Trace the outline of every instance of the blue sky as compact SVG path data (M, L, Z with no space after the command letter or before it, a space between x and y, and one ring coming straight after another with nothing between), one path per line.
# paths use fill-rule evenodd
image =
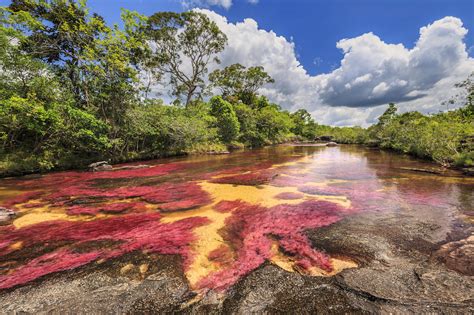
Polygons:
M219 14L227 17L230 22L237 22L247 18L252 18L257 21L260 27L267 30L272 30L276 33L294 41L296 45L296 50L299 60L310 74L315 74L329 71L340 63L342 56L340 50L336 48L335 43L339 40L345 38L351 38L371 31L389 43L402 43L407 47L412 47L418 38L418 29L434 21L446 16L455 16L462 20L466 28L473 31L466 37L466 43L469 47L474 46L474 0L261 0L256 4L252 4L245 0L234 0L231 7L227 9L220 6L206 6ZM93 11L102 15L111 23L120 22L120 8L127 8L148 15L158 11L180 11L184 9L179 0L89 0L89 5ZM474 55L474 47L469 54Z
M262 88L259 92L288 110L304 108L311 112L314 118L320 123L344 126L353 125L369 125L375 122L389 102L395 102L401 112L415 110L425 113L435 113L448 107L442 103L459 92L452 87L474 71L474 0L89 0L88 4L92 11L104 16L109 23L120 23L120 9L125 8L149 15L159 11L181 11L197 7L215 21L228 38L228 44L219 57L222 61L222 65L210 65L210 70L236 63L248 66L262 65L275 80L274 84ZM167 85L165 81L157 90L166 93ZM0 5L8 5L10 1L0 0ZM463 105L462 99L450 108Z

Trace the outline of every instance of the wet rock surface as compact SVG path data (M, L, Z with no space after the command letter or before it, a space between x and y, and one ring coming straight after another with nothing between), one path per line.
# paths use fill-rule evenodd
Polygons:
M443 245L435 254L438 259L443 262L451 269L455 270L459 272L467 275L474 276L474 235L472 235L467 238L457 241L450 242Z
M344 204L346 195L355 207L328 226L295 225L306 247L340 261L356 262L334 276L309 276L308 269L289 268L285 263L296 255L285 250L276 238L290 234L296 229L277 230L289 222L289 216L276 215L279 208L243 208L250 220L224 221L198 234L200 238L193 244L191 238L183 238L192 228L177 224L190 216L197 229L206 209L193 212L182 199L191 198L191 205L202 205L208 199L199 197L197 184L184 181L195 180L198 172L216 173L219 160L225 169L246 161L252 165L260 161L261 155L233 160L234 155L202 158L201 166L185 168L182 164L162 164L158 166L124 165L125 170L99 173L81 172L74 190L57 193L64 185L62 175L58 186L57 177L51 176L53 198L69 211L48 207L49 199L38 200L32 187L44 187L34 181L26 182L25 187L14 185L18 191L3 189L4 206L15 210L18 216L0 224L3 231L0 247L5 253L0 260L0 285L17 274L23 278L0 290L0 314L133 314L156 313L213 314L313 314L376 313L389 314L467 314L474 313L473 242L473 225L474 183L469 177L430 174L401 168L429 168L427 164L407 161L402 157L375 151L360 151L344 146L329 148L311 144L302 146L284 146L281 150L321 151L322 155L277 169L243 168L224 173L212 181L229 181L225 187L238 191L233 185L273 182L273 186L260 185L231 197L225 193L211 195L227 200L250 200L255 196L262 196L261 202L292 203L309 194ZM215 245L208 248L214 250L191 269L189 257L207 252L199 244L212 238L209 232L241 231L244 226L267 226L275 227L259 234L261 240L272 239L277 254L268 255L257 265L244 271L220 292L217 286L202 286L192 291L192 271L205 272L206 262L226 263L252 233L246 233L240 242L226 240L230 251L214 251ZM119 245L133 244L144 237L147 241L119 254L101 256L75 268L68 259L96 252L106 253ZM192 247L190 251L159 252L150 250L152 244L161 248L178 239L173 248ZM229 268L228 276L245 268L253 259L245 259ZM306 214L298 211L309 205L305 200L299 207L283 207L288 214ZM153 203L146 204L136 196L159 199L160 214ZM136 223L124 228L133 218L142 217L146 227ZM28 279L29 273L49 267L48 272ZM93 185L83 186L83 176L95 178ZM214 211L205 218L214 219L226 213ZM303 189L282 190L289 182ZM231 205L241 205L241 201L221 205L220 211ZM152 189L153 195L146 194L149 185L161 185ZM163 216L163 225L155 225L158 215ZM55 234L44 241L37 235ZM276 155L263 152L265 160ZM135 205L135 213L129 213L129 205ZM302 217L305 224L315 216ZM268 163L283 165L284 159ZM327 184L311 186L306 181ZM124 204L124 195L134 197ZM67 224L64 219L82 219ZM35 266L18 274L28 264ZM221 282L222 273L212 279ZM18 195L19 190L32 195ZM221 252L223 260L215 260ZM31 231L19 236L20 231ZM224 244L217 238L216 245ZM208 181L209 187L218 187Z
M16 213L12 210L4 207L0 207L0 222L5 222L10 220L16 216Z
M182 272L182 263L178 256L150 255L137 252L112 261L85 267L79 270L55 274L29 285L0 293L0 303L3 313L34 313L43 312L51 314L78 313L137 313L238 314L261 313L283 314L290 313L306 314L313 313L410 313L414 314L430 312L441 313L472 313L474 309L474 284L473 277L454 270L448 260L439 260L440 252L457 253L465 246L471 246L472 237L443 244L452 222L445 220L434 222L414 220L410 215L403 216L364 214L355 219L342 221L323 229L306 231L314 247L340 257L349 257L358 263L360 267L346 270L333 277L313 277L285 271L269 262L252 272L224 293L210 291L199 295L191 290ZM458 265L465 263L470 267L469 261L461 260ZM414 215L423 217L423 212ZM465 253L472 260L471 253Z

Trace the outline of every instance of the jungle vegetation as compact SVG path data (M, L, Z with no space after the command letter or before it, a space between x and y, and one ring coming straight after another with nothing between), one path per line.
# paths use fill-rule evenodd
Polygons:
M319 136L329 135L341 143L366 143L394 149L447 164L472 165L474 157L470 145L473 133L472 81L463 82L461 86L469 91L469 102L463 109L427 116L416 112L398 114L392 104L376 125L366 129L358 127L335 128L318 124L305 109L290 113L257 93L260 88L275 81L261 67L246 67L236 64L210 72L220 62L216 55L226 47L227 37L206 15L191 11L182 13L158 12L148 17L125 9L122 13L122 27L108 25L100 15L90 12L85 1L59 0L13 0L9 6L0 8L0 174L4 175L80 167L98 160L123 161L154 158L170 155L226 150L230 148L255 147L291 141L313 140ZM175 101L168 105L152 89L160 83L171 91Z

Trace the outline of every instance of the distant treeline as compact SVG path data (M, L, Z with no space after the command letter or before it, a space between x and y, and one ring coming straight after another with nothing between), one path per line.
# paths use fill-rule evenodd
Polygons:
M474 85L471 77L458 85L467 90L467 103L464 107L454 110L431 115L424 115L415 111L398 114L396 106L392 103L380 118L379 116L378 122L367 129L356 127L345 127L339 128L335 127L321 126L318 133L332 136L335 141L342 143L361 144L394 150L421 158L432 160L444 166L474 167Z

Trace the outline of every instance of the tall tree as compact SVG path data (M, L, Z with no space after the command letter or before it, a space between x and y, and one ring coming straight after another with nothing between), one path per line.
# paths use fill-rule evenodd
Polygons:
M107 29L103 18L97 15L89 16L84 0L79 2L64 0L45 1L41 0L13 0L9 7L10 11L16 15L22 15L29 14L36 23L30 23L21 26L27 27L27 35L21 42L21 47L31 56L42 60L54 66L63 76L65 83L69 84L78 102L84 104L89 102L89 91L85 81L88 76L86 66L91 59L95 59L96 47L96 38Z
M247 68L239 64L233 64L221 70L219 69L214 71L209 75L209 79L214 87L220 89L223 96L238 96L244 103L249 104L259 89L266 84L275 82L272 77L265 72L263 67L261 66Z
M227 37L216 24L205 15L197 12L190 11L182 13L162 12L156 13L148 18L148 36L154 47L154 52L149 67L155 69L158 79L169 78L174 94L179 97L184 95L187 108L194 95L201 96L205 88L205 76L208 70L208 65L212 62L220 63L216 55L223 50L227 42Z
M315 137L317 127L315 122L312 118L310 113L305 109L300 109L290 115L294 122L294 126L291 131L296 135L302 136L302 137L313 140Z
M86 1L60 0L13 0L9 8L12 24L15 28L21 28L26 35L20 41L20 46L30 57L47 62L73 94L78 107L94 111L99 116L114 126L121 124L125 110L133 104L134 98L137 94L136 84L138 80L138 60L143 54L147 46L145 42L144 33L145 18L134 12L124 11L122 15L124 23L124 30L119 29L117 25L111 28L106 25L104 19L96 14L90 14L86 6Z
M378 119L378 121L377 126L381 126L382 127L389 123L395 116L397 111L397 108L395 104L393 103L389 103L389 106L385 111Z

